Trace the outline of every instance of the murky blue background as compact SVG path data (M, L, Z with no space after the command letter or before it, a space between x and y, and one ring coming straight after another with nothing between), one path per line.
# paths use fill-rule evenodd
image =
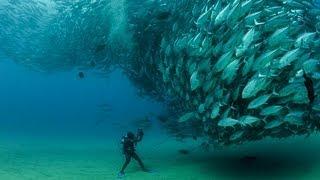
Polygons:
M85 72L85 79L80 79L77 77L78 71L65 72L55 73L51 74L31 71L14 63L7 58L0 61L0 80L1 84L0 93L0 117L1 121L0 132L11 135L30 135L45 136L53 135L57 136L76 135L107 137L107 136L124 134L126 130L134 130L133 127L127 126L135 119L147 116L153 119L152 116L162 111L162 105L151 100L142 98L137 96L137 91L121 71L117 70L113 72L106 78L100 77L92 72ZM111 111L104 111L98 106L104 104L108 105Z

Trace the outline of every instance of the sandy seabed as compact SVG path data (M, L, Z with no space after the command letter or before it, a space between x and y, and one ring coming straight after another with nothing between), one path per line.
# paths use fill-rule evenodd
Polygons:
M140 155L147 166L155 172L149 173L141 172L136 162L133 161L128 167L124 179L129 180L210 180L269 179L279 179L298 180L303 179L312 180L316 180L320 179L320 137L317 135L307 138L299 137L278 141L271 140L227 148L207 153L196 147L201 142L196 142L191 140L184 142L179 142L172 139L160 138L146 139L139 146L137 150ZM12 137L2 137L0 140L0 180L107 180L117 179L117 174L123 162L123 157L121 153L119 142L108 140L84 138L42 138L30 137L26 138ZM184 155L177 153L180 148L192 150L189 155ZM256 157L246 159L245 156Z

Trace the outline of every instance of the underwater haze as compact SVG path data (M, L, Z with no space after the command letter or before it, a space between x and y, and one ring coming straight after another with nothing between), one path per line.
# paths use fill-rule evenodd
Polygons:
M140 98L136 95L136 91L131 85L127 78L118 70L113 72L109 77L100 77L91 72L85 73L87 77L83 80L77 77L77 72L72 71L48 74L31 71L22 66L20 66L7 59L1 60L1 81L3 85L0 91L1 100L1 132L10 135L19 134L29 136L57 135L58 136L100 136L106 138L114 134L125 133L122 131L130 130L126 126L129 122L142 117L149 116L153 113L155 114L160 113L162 108L161 104ZM103 109L103 104L107 109ZM124 126L122 129L120 125Z
M9 180L38 179L66 180L125 179L184 179L188 180L233 179L320 179L320 138L318 134L320 123L320 0L314 0L18 0L0 0L0 167L0 179Z

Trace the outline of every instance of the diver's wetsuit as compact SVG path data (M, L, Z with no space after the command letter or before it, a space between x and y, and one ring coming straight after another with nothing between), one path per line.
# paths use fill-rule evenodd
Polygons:
M123 173L128 164L130 163L132 157L133 158L139 163L139 164L142 169L142 170L146 171L146 169L142 161L139 157L135 151L135 145L142 140L143 135L142 131L141 133L138 133L137 136L132 137L134 138L130 138L126 136L122 138L123 149L123 153L124 153L126 159L124 164L123 164L122 168L120 172Z

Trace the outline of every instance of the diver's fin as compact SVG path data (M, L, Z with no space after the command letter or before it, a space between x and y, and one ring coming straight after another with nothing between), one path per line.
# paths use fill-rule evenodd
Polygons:
M123 179L125 175L125 174L120 172L119 174L118 172L117 179Z

